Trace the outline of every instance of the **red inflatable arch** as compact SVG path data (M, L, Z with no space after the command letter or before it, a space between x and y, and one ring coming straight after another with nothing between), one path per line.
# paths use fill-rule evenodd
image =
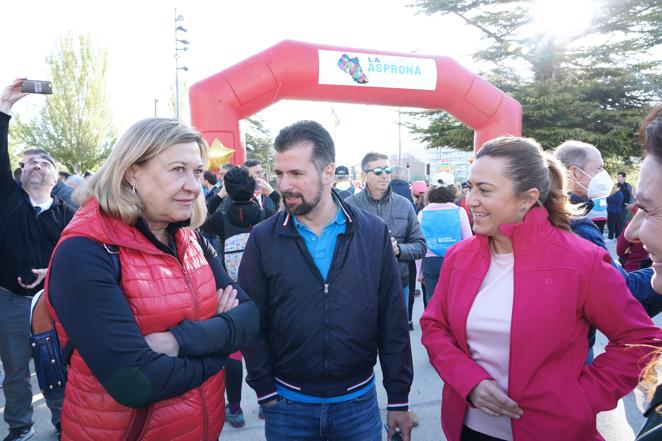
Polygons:
M192 86L189 92L192 123L203 135L210 145L234 149L230 162L240 165L245 159L245 149L238 122L283 99L322 101L397 106L445 110L474 130L474 150L478 149L486 140L503 135L521 135L522 106L511 97L447 57L342 48L286 40Z

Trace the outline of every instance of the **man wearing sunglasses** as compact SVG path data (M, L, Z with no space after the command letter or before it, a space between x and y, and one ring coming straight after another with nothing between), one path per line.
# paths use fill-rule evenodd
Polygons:
M426 252L426 243L415 212L412 203L403 197L393 192L390 186L392 168L389 164L387 156L381 153L371 152L364 156L361 163L362 177L366 184L366 190L347 198L347 203L375 214L387 224L390 230L393 252L399 263L400 273L403 291L403 299L406 312L408 309L409 284L408 279L410 262L423 258Z
M0 335L0 355L5 373L4 390L6 401L4 412L4 419L10 430L4 441L26 440L34 435L33 423L32 392L30 381L30 370L29 313L32 296L42 288L51 254L64 228L73 216L74 211L51 193L58 179L58 174L53 157L40 150L27 151L21 162L21 186L13 179L8 150L8 129L10 118L9 112L15 102L27 95L21 92L21 80L16 80L0 94L0 239ZM52 413L51 420L59 434L60 412L65 388L57 388L51 391L45 391L46 402Z

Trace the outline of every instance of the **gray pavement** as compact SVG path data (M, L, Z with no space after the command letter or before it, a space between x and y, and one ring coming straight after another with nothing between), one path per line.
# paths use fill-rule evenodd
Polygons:
M410 397L411 408L420 416L420 426L414 429L413 440L432 441L445 440L440 425L440 405L442 381L428 362L427 355L420 342L421 335L418 321L423 309L422 300L419 296L415 303L414 314L416 326L411 336L415 375ZM636 406L632 392L620 401L617 408L609 412L604 412L598 415L598 428L606 441L633 441L638 428L644 423L640 411ZM242 405L246 420L246 426L241 429L234 429L227 423L220 438L225 441L264 441L263 422L257 418L257 407L255 393L244 383ZM32 376L34 394L33 402L35 407L35 428L37 433L32 439L36 441L49 441L57 439L49 420L50 414L38 389L35 375ZM381 409L385 409L386 397L381 382L381 372L377 364L378 401ZM608 340L598 332L596 347L596 354L603 352ZM7 435L7 430L1 422L0 439ZM0 393L0 414L4 409L4 395ZM658 326L662 326L662 317L658 316L654 321ZM612 252L615 243L609 242L608 246ZM385 414L383 410L382 418L385 423Z

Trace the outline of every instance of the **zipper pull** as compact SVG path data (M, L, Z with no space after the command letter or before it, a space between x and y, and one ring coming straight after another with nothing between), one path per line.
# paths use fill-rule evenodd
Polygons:
M329 285L330 284L326 283L324 285L324 294L328 294L329 292Z

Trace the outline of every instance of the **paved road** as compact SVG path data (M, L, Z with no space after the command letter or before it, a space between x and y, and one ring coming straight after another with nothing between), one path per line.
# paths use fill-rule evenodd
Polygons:
M440 399L442 382L428 362L426 353L420 342L420 328L417 323L415 329L411 334L415 376L410 398L412 409L419 415L421 422L420 426L414 429L413 439L425 441L445 440L440 427ZM621 400L615 410L598 414L598 428L607 441L632 441L638 428L643 424L643 419L635 404L633 393ZM242 405L246 419L246 426L241 429L235 429L226 424L221 437L223 441L264 441L263 422L258 419L255 393L244 383ZM56 438L49 419L50 415L41 394L37 393L34 397L36 429L37 435L31 439L37 441L50 441ZM386 399L381 383L381 372L377 365L378 389L379 408L385 409ZM607 342L604 335L598 334L596 353L602 352ZM417 297L414 314L417 320L422 313L422 301ZM0 414L4 409L4 395L0 394ZM3 426L0 430L0 438L4 437L8 431ZM662 326L662 317L658 316L655 321L658 326ZM36 379L33 375L33 390L38 391ZM383 422L386 415L383 411ZM610 249L614 245L609 243Z

